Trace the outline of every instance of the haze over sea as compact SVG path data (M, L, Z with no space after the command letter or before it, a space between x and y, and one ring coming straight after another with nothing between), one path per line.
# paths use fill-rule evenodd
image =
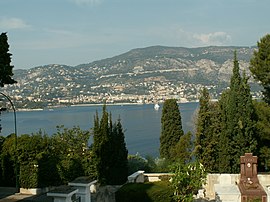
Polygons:
M162 104L159 110L154 110L154 105L148 104L142 105L107 105L107 111L112 113L114 123L120 116L121 122L125 131L125 139L129 153L130 154L134 154L138 153L143 156L150 155L156 157L159 155L159 141L161 126ZM96 110L98 111L100 118L102 114L102 105L98 105L94 106L76 106L60 108L56 108L52 110L34 111L21 111L17 112L17 127L18 135L25 134L31 134L39 131L40 129L49 135L53 134L57 131L56 126L63 125L67 128L70 128L74 126L78 126L84 130L88 130L93 127L93 120ZM179 104L182 120L182 125L185 132L190 131L194 131L194 116L199 104L195 102L183 103ZM14 132L14 118L13 113L5 113L1 115L2 132L0 135L6 136Z

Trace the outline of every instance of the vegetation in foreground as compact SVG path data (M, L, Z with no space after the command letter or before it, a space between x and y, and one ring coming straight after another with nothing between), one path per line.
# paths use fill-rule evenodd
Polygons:
M149 183L151 182L145 183L132 183L124 185L124 186L117 191L115 195L116 197L116 202L143 202L141 201L148 202L154 202L152 201L159 202L172 202L173 200L173 190L169 181L159 181L161 182L157 182Z
M126 185L129 189L125 191L127 195L123 194L122 202L126 196L128 202L133 197L136 202L136 196L140 196L139 201L182 201L189 202L193 200L193 196L205 181L207 171L216 172L222 172L239 173L239 157L247 152L252 152L260 158L259 171L268 171L270 166L270 151L269 146L270 134L269 130L270 98L270 79L260 75L269 75L270 70L269 61L270 49L269 51L270 38L268 34L258 42L259 50L254 52L254 56L251 61L251 71L264 88L264 102L253 102L245 71L241 76L239 64L235 52L233 74L231 78L230 88L223 92L217 103L212 103L207 89L203 89L200 101L200 109L197 119L197 129L194 141L191 133L183 134L180 112L175 99L165 100L161 118L162 130L160 140L160 155L164 164L160 164L166 171L171 165L171 170L174 174L171 185L161 186L166 182ZM0 137L0 185L9 186L14 185L14 175L15 165L19 164L20 180L21 186L27 188L57 185L71 181L79 176L86 175L98 179L101 184L123 184L126 180L128 172L128 159L123 130L119 119L114 125L104 105L103 114L100 120L96 113L93 131L94 144L89 147L88 143L90 132L81 130L77 127L70 129L59 127L59 131L51 138L43 134L25 135L18 137L11 135L6 138ZM3 60L5 64L0 64L0 69L3 73L0 78L0 87L15 82L12 78L12 66L10 66L10 53L6 54L8 50L7 38L2 34L0 42L5 49L1 50L7 58ZM159 167L149 160L135 157L129 159L140 163L153 171ZM9 67L9 72L3 71L5 65ZM194 158L199 161L192 162ZM134 191L132 186L137 187Z

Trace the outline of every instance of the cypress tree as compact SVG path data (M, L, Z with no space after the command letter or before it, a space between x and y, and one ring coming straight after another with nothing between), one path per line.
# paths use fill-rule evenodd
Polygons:
M94 156L94 162L96 166L97 176L98 179L101 184L107 184L108 182L109 173L110 153L110 148L109 141L110 143L109 130L109 122L108 124L109 118L108 113L106 110L106 106L104 103L103 109L103 113L100 121L99 123L98 114L96 116L94 120L94 130L93 128L94 136L93 150Z
M162 111L161 124L160 148L160 156L161 158L165 158L169 160L171 160L174 158L172 153L175 146L183 135L184 133L182 129L181 117L179 109L177 103L175 99L166 99L164 103Z
M192 157L192 151L193 143L192 138L192 134L189 130L189 132L181 136L180 139L172 150L171 149L172 159L170 159L174 162L178 162L184 164L189 163Z
M114 123L112 127L112 154L111 175L110 180L110 184L116 185L117 184L123 184L127 181L128 171L128 152L126 147L125 138L122 126L120 119L118 119L117 123Z
M256 154L257 138L255 130L255 122L256 118L249 87L248 82L247 84L248 79L244 74L241 78L239 67L239 63L236 56L236 51L234 57L234 63L233 74L231 78L230 86L229 90L224 92L219 103L220 103L222 125L220 141L219 140L220 146L220 172L226 172L239 173L239 163L240 156L244 155L245 152L252 152Z
M210 101L210 95L207 89L203 88L201 92L200 103L200 108L198 113L196 133L195 142L195 147L194 151L195 155L199 162L203 164L206 170L210 172L217 172L218 168L217 165L218 157L217 152L218 154L217 142L218 142L217 138L219 134L220 129L218 115L217 104Z
M112 115L106 111L106 106L104 103L102 115L100 121L97 112L94 120L94 124L93 131L94 135L93 150L93 159L96 170L96 176L98 180L102 185L111 184L122 184L126 182L127 178L127 172L128 167L127 162L127 157L128 153L126 147L124 134L121 123L119 118L118 123L112 124Z
M220 126L221 130L218 143L219 152L218 153L219 156L218 161L218 169L220 173L231 173L231 143L230 145L231 139L231 135L228 131L227 118L227 113L228 101L229 91L227 90L223 92L220 99L218 103L220 112L220 119L221 123Z
M13 71L13 67L11 64L11 55L13 55L9 53L9 49L8 38L6 33L2 33L0 36L0 87L4 87L5 84L13 84L17 82L12 78L13 74L12 69Z

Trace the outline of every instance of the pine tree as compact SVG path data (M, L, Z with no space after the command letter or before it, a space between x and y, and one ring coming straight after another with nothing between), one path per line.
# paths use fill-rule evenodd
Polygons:
M180 138L184 133L182 129L181 117L179 109L177 103L175 99L167 99L169 100L165 100L163 107L161 121L161 126L160 147L160 154L161 158L165 158L169 160L171 160L174 158L172 154L173 153L172 151L180 139Z
M251 58L250 63L250 70L254 77L257 81L260 81L260 85L262 85L264 89L263 93L265 102L269 103L270 105L270 76L269 78L270 70L270 34L266 34L257 44L258 48L258 50L254 51L253 57Z
M10 63L11 63L11 55L13 55L9 53L9 49L8 38L6 33L2 33L0 36L0 87L4 87L5 84L13 84L17 82L15 80L11 78L13 75L13 71L12 73L13 67Z

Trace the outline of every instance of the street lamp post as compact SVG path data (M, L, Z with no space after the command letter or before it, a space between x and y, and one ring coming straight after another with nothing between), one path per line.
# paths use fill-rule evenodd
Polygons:
M5 95L4 93L0 92L0 94L6 98L10 103L12 107L14 114L14 125L15 141L15 173L16 189L16 193L19 193L19 182L18 165L18 161L17 144L17 125L16 110L13 103L9 97L10 96Z

